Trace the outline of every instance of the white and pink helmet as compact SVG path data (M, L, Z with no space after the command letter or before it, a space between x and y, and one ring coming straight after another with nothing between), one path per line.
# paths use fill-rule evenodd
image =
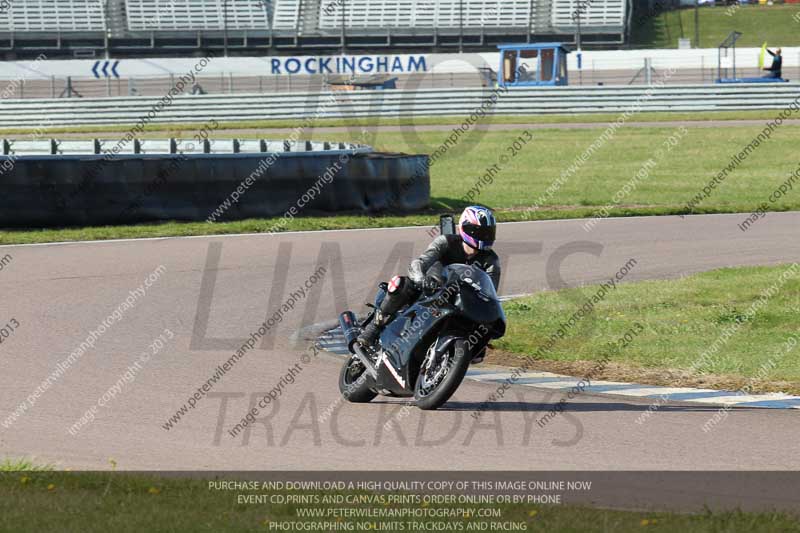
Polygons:
M474 249L481 250L490 250L495 240L497 223L492 211L489 208L481 206L468 206L463 212L459 220L458 231L465 243Z

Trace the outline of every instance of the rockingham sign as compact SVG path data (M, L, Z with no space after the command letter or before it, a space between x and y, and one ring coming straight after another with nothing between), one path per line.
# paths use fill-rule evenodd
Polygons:
M304 56L274 57L268 58L270 66L268 73L272 75L321 74L367 74L380 73L403 74L421 72L428 72L426 55L375 55L353 56L341 55L343 56Z
M218 57L202 72L206 76L218 76L222 75L245 76L345 75L378 74L397 75L408 74L424 74L435 70L439 72L470 72L476 70L463 60L468 57L474 63L479 54L466 54L462 56L455 54L372 54L368 55L354 55L306 56ZM95 79L101 67L96 60L39 60L35 61L4 62L0 74L0 80L21 78L49 80L53 77L62 78L69 76ZM197 62L195 58L144 58L109 61L123 78L167 78L171 73L185 72Z

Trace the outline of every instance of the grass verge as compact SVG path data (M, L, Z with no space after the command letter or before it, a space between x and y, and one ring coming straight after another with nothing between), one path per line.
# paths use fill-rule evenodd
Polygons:
M583 163L577 163L585 150L597 140L604 128L574 130L552 129L533 131L533 139L488 178L487 171L521 134L521 130L477 132L467 135L431 168L431 209L425 212L371 217L355 214L324 216L305 213L280 226L283 231L435 225L438 212L459 210L469 203L479 202L497 208L500 221L512 221L590 217L604 206L609 206L609 216L689 214L686 204L761 130L760 126L741 125L709 129L689 129L670 147L665 142L676 135L676 127L621 128ZM799 167L792 140L800 133L800 126L785 125L747 157L710 196L692 209L692 213L754 212ZM180 222L83 228L11 229L0 231L0 243L5 244L127 238L266 232L280 219L274 218L208 224L204 222L186 223ZM414 153L433 153L447 138L448 132L422 131L414 132L378 132L372 142L378 149ZM800 210L800 187L795 186L777 201L766 206L768 211ZM627 187L635 175L641 176L635 187ZM612 200L624 190L629 191L616 203ZM465 196L470 191L476 191L470 199ZM566 179L558 180L568 170Z
M800 45L800 34L797 30L798 21L794 18L800 11L800 6L787 4L767 6L756 5L701 7L699 13L700 45L704 48L716 47L734 30L740 31L743 35L737 43L738 47L760 47L766 40L771 47L787 47ZM649 16L646 10L634 13L631 28L631 40L634 47L677 48L679 38L695 39L695 26L694 9L680 9L660 13L654 9L655 16Z
M40 464L31 459L25 458L4 458L0 463L0 473L9 472L28 472L51 471L55 468L52 465L46 464Z
M206 531L218 533L248 531L278 531L269 524L286 521L300 523L309 521L297 516L298 508L309 506L265 503L253 504L237 503L236 491L214 491L205 480L116 473L19 472L0 474L0 530L20 533L48 531L71 532L161 532ZM660 512L633 512L597 509L574 506L490 505L502 512L502 518L492 520L517 523L534 532L667 532L706 533L727 531L770 532L800 532L800 524L795 517L782 513L709 512L698 514L684 514ZM472 519L434 518L425 521L441 527L430 531L465 531L467 524L493 521L480 518ZM362 524L361 530L375 530L389 520L338 519L338 523L347 522ZM381 531L412 531L416 530L398 526ZM480 505L461 505L462 508L488 508ZM291 494L308 495L315 493L297 491ZM256 491L267 496L277 493L267 491ZM460 522L464 529L451 529ZM331 530L312 528L306 531L327 531ZM391 504L385 507L410 507ZM348 505L349 509L366 505ZM446 505L437 508L454 508Z
M780 391L800 394L800 346L787 351L785 342L793 336L800 338L797 316L800 311L800 268L783 265L770 267L727 268L694 275L680 279L624 283L609 291L605 299L596 304L593 311L576 321L534 365L540 369L580 376L595 372L590 378L675 386L695 386L738 390L748 385L753 391ZM506 303L509 326L506 336L498 341L487 362L517 366L542 347L598 289L598 285L543 293ZM763 291L777 287L763 305L759 305ZM723 335L727 327L734 333Z

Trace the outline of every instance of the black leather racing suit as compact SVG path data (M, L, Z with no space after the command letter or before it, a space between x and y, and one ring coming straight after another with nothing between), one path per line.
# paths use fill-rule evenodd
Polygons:
M451 264L458 263L476 266L486 272L492 281L496 291L499 287L501 271L500 260L496 253L490 250L481 250L470 256L465 253L462 238L457 235L441 235L434 240L420 257L411 262L407 278L398 276L392 279L387 294L380 307L381 314L388 319L402 307L416 299L419 295L421 286L428 270L434 263L439 262L444 266Z

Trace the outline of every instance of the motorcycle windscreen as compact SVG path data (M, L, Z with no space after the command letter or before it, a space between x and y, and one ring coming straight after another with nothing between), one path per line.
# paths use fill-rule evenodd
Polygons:
M487 273L478 268L460 264L448 266L449 271L448 281L453 280L460 285L460 297L459 308L466 317L475 322L489 324L500 320L505 321L505 315L491 279Z

